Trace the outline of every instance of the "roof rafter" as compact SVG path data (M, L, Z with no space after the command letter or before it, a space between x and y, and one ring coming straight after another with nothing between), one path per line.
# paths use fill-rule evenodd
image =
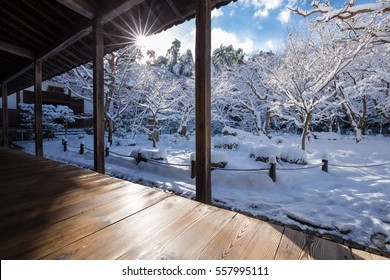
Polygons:
M6 42L0 40L0 50L22 57L29 59L34 60L35 56L33 52L30 50L14 45L10 43Z
M94 18L96 13L94 7L84 0L55 0L58 2L72 10L77 13L89 19L93 19Z
M167 0L167 2L170 7L175 14L181 19L185 18L184 17L182 13L181 13L177 7L173 2L172 0Z

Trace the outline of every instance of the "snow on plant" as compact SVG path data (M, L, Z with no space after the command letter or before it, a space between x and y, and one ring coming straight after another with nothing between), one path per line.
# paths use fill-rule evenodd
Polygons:
M42 124L43 128L51 132L55 132L67 128L68 123L72 123L75 122L75 117L72 110L67 106L60 105L56 107L55 105L42 104ZM22 125L28 128L33 128L35 120L35 111L34 109L35 105L33 104L20 103L21 117Z
M303 150L298 147L285 147L281 149L280 154L280 160L285 162L297 164L302 165L306 165L307 163L307 155L306 151Z
M166 160L167 158L167 154L165 150L153 148L143 148L141 149L137 149L132 151L130 155L131 157L138 158L138 154L141 154L141 158L144 160L152 159L153 160Z
M266 144L261 144L251 149L249 154L250 158L254 158L257 161L268 162L271 156L275 156L277 161L279 161L281 154L280 148L274 145L270 144L264 145Z
M239 141L237 137L230 135L226 135L228 136L217 136L212 138L212 144L214 148L220 148L225 149L236 150L238 146L238 143Z
M213 149L212 151L211 149L211 158L210 163L211 161L211 167L224 168L228 163L228 156L225 152L221 151L218 151ZM196 153L190 153L190 162L195 161L196 161Z

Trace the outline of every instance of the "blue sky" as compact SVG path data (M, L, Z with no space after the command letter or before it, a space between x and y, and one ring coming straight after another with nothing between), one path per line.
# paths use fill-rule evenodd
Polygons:
M231 44L236 48L242 48L246 53L250 53L259 50L267 51L271 50L275 52L282 49L286 35L298 28L302 28L305 24L306 19L290 12L287 8L300 4L302 8L308 8L311 1L287 0L239 0L212 12L212 49L214 49L222 44L227 45ZM181 54L188 48L194 51L195 37L195 20L191 20L159 34L146 39L143 43L145 46L144 50L153 49L160 55L165 55L173 40L176 38L182 42ZM347 0L335 0L331 2L333 6L339 7ZM357 0L357 4L371 2L375 2L375 0Z

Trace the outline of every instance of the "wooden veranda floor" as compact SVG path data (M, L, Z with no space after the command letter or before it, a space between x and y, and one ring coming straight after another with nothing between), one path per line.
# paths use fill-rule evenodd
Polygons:
M16 151L0 147L0 259L385 259L370 253L357 250L293 230L289 228L267 223L230 211L206 205L187 199L83 169Z

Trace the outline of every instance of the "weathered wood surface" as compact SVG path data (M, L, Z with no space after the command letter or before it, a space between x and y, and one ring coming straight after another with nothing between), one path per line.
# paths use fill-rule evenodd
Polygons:
M271 259L362 259L377 260L385 258L308 235L292 229L264 222L236 213L204 204L83 169L0 147L0 259Z

